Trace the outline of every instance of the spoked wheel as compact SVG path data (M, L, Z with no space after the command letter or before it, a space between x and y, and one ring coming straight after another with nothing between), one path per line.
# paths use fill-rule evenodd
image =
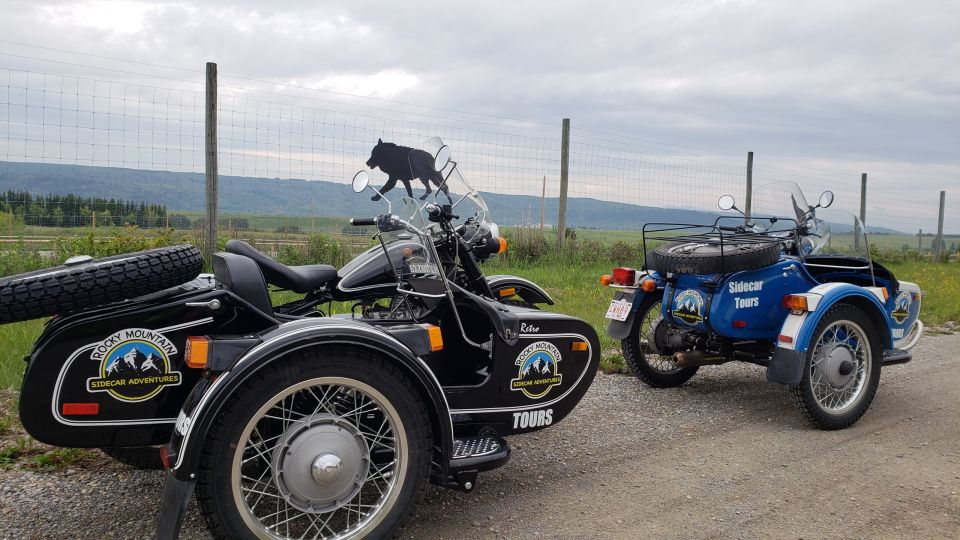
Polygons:
M213 440L207 443L197 496L211 531L220 538L377 538L391 534L410 516L429 472L431 445L429 417L414 387L391 365L367 354L342 350L332 359L327 349L322 359L309 353L283 366L267 369L267 374L236 392Z
M638 378L650 386L657 388L663 388L680 386L698 372L698 367L679 368L669 356L658 354L653 345L653 334L662 317L661 312L662 292L645 295L639 307L629 334L621 343L622 349L626 362Z
M839 305L827 312L815 330L806 355L806 367L800 384L791 388L795 401L810 422L822 429L840 429L850 426L864 414L872 401L878 386L881 365L879 339L871 322L862 311L852 305Z

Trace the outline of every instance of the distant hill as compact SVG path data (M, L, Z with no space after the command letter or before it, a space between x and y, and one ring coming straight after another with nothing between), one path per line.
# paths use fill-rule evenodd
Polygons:
M204 212L204 178L203 174L110 167L32 163L0 162L0 190L26 190L33 194L72 194L89 197L105 197L165 205L169 212ZM272 179L221 175L219 186L219 209L222 214L260 214L284 216L359 216L374 215L383 211L383 204L371 202L369 193L356 195L348 184L325 181L309 181L297 179ZM650 207L575 197L568 200L567 223L570 227L604 229L639 229L645 222L712 223L718 214L694 210ZM505 225L517 225L526 213L539 223L540 197L484 192L483 196L496 222ZM546 198L545 209L548 224L555 222L558 209L558 198ZM895 232L888 228L877 232ZM400 193L402 184L392 194Z

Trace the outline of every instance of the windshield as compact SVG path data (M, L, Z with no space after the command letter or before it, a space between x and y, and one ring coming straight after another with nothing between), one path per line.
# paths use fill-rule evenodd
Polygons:
M469 242L489 223L490 213L486 203L478 191L463 176L460 165L457 161L455 153L449 152L450 158L440 171L443 177L443 182L433 193L432 202L437 205L451 205L453 214L457 216L453 221L454 225L467 224L475 225L461 229L464 240ZM440 154L442 161L444 153L443 148L447 145L438 137L432 137L425 142L429 152L435 155Z
M764 218L775 217L786 221L773 230L783 230L792 228L805 223L807 219L810 206L796 182L780 181L754 187L751 208L751 217L760 220Z
M868 258L868 246L863 225L856 216L839 210L811 206L796 182L778 181L754 187L751 203L751 231L773 233L783 237L788 249L797 241L797 251L801 256L830 255L842 255ZM725 214L724 219L728 221L732 217Z

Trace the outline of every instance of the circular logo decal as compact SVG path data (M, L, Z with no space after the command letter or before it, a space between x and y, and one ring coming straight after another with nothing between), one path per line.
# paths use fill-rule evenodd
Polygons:
M87 379L87 391L92 392L104 392L121 401L136 402L147 400L157 394L166 386L179 385L181 380L180 372L171 370L170 357L178 352L176 347L163 335L149 329L127 329L116 333L94 346L91 359L100 362L99 376Z
M518 378L511 379L510 390L515 391L520 391L528 397L534 399L538 399L547 395L553 387L562 383L562 375L558 371L558 364L561 359L560 349L548 341L538 341L523 349L515 362L518 367Z
M692 289L682 290L674 299L672 314L675 318L689 325L696 325L704 320L703 313L704 299L702 295L698 290Z

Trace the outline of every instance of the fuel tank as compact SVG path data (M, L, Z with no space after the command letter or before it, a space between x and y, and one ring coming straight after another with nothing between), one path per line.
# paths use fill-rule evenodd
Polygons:
M409 241L398 241L388 244L389 260L379 244L368 249L353 259L338 271L339 281L334 294L338 298L348 298L352 299L364 296L377 297L388 296L396 291L397 281L394 268L403 269L406 258L412 253L423 250L423 246L419 242Z

